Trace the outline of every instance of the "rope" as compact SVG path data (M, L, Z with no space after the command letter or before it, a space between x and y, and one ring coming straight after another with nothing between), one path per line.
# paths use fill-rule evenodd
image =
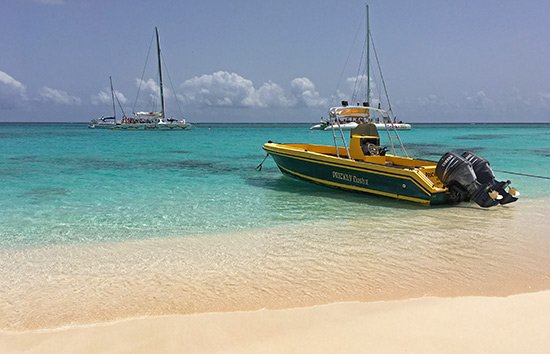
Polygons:
M154 38L154 34L151 39L147 53L146 60L143 69L141 78L139 84L138 89L133 107L132 106L132 111L135 112L136 110L137 102L143 81L144 76L150 54L151 49Z
M342 80L344 76L344 72L348 66L350 57L357 39L359 33L362 26L363 22L360 22L349 50L348 53L345 63L341 71L336 87L336 93L340 88L340 86L342 82Z
M266 155L262 161L256 168L259 172L260 171L262 170L262 166L263 164L269 156L269 154L266 154Z
M114 94L116 100L123 115L124 118L126 115L124 111L123 107L120 101L119 100L118 96L116 94L115 92L115 96Z
M515 172L500 170L495 170L493 171L504 173L515 175L525 176L529 177L542 179L546 179L550 180L550 177L545 176L541 176L537 175L529 174Z
M365 63L365 68L363 68L363 61L364 54L366 50L366 42L365 44L364 42L363 47L361 54L360 60L356 75L353 89L351 98L352 102L352 103L359 99L359 92L361 89L360 84L362 80L360 79L360 75L366 73L367 68ZM367 85L369 84L368 82ZM365 97L367 96L366 94Z
M380 64L378 55L372 35L372 33L370 33L370 37L372 42L373 49L378 67L381 80L383 85L384 91L388 105L388 111L390 114L390 123L391 121L391 116L395 117L393 112L388 93L386 84L383 75ZM400 146L406 157L410 157L409 156L405 148L395 127L394 125L393 129Z
M375 56L380 75L380 76L383 86L386 98L388 105L388 111L392 113L393 116L393 113L387 90L387 88L383 76L380 64L379 59L372 34L373 33L370 33L370 37L372 42L373 49Z
M166 64L163 53L162 55L161 53L161 59L163 63L166 70L165 70L167 74L169 80L170 86L173 92L174 96L180 115L183 117L183 112L180 105L179 101L177 97L176 91L174 88L174 86L171 79L170 73Z

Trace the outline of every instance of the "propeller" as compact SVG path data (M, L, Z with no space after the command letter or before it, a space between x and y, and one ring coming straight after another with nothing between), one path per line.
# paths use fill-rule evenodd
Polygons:
M489 192L488 193L491 198L491 199L496 200L501 200L503 198L502 195L500 195L497 191L493 190Z
M516 189L513 187L509 187L508 193L514 197L516 197L520 196L520 192Z

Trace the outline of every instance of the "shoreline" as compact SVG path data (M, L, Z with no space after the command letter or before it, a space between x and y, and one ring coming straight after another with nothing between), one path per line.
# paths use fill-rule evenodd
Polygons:
M132 352L136 353L184 351L194 353L213 352L236 353L274 353L363 352L367 349L371 352L447 353L482 352L517 353L543 353L550 345L550 340L545 329L550 326L550 318L546 315L550 310L550 290L518 294L505 297L427 297L403 300L368 302L340 302L323 305L277 310L218 312L182 315L149 316L83 325L46 328L21 332L0 330L0 347L4 353L37 353L50 351L61 352Z
M426 209L418 213L396 210L397 219L344 220L338 223L323 221L303 230L292 225L203 236L111 242L101 244L59 245L41 248L0 250L0 282L7 285L0 290L0 326L1 330L21 330L55 327L67 324L82 324L145 316L178 315L270 309L297 308L349 301L389 301L428 296L443 297L472 296L506 296L550 289L550 240L547 236L544 217L549 211L547 204L526 203L520 208L503 208L497 212L474 208L446 209Z

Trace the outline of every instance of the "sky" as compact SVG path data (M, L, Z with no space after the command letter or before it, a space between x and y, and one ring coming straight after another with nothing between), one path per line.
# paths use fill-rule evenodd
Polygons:
M156 25L160 32L167 113L174 116L182 114L191 122L316 122L343 99L362 101L366 98L354 97L354 89L364 76L365 1L303 0L252 1L248 0L150 0L1 0L0 25L0 122L85 122L97 117L112 115L109 76L113 79L116 94L126 114L141 110L153 110L151 98L158 96L158 83L154 51L147 55ZM415 122L550 122L550 2L543 0L463 0L371 0L369 4L371 31L392 109L401 121ZM388 108L374 54L371 48L371 101Z

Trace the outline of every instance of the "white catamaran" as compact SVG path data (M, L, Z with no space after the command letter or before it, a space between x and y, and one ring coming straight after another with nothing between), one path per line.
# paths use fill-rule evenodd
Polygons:
M109 77L113 110L113 116L106 116L108 117L103 116L99 118L93 119L89 123L88 127L94 129L112 129L117 123L116 118L115 99L112 81L112 77Z
M157 46L157 51L158 69L160 92L160 111L143 112L134 112L134 117L123 116L120 122L116 122L116 117L114 120L113 118L114 124L105 125L107 128L119 130L187 130L192 128L191 124L187 123L184 118L179 119L166 116L164 97L164 88L162 78L162 61L160 47L160 42L158 28L155 26L155 31ZM114 93L113 95L113 110L114 108ZM99 125L94 126L99 128ZM112 84L111 86L111 93L112 91Z
M402 130L411 130L411 125L398 120L393 114L382 75L380 70L380 74L386 95L389 115L387 115L382 118L373 119L371 112L381 108L379 103L377 108L370 106L372 102L371 99L370 50L370 45L371 35L369 21L369 10L367 4L366 9L366 37L365 41L366 59L365 67L366 85L366 100L361 104L353 105L349 105L348 101L342 101L341 106L329 108L329 120L323 120L319 123L310 127L310 130L316 130L333 131L334 129L351 130L355 128L361 123L373 123L379 129Z

